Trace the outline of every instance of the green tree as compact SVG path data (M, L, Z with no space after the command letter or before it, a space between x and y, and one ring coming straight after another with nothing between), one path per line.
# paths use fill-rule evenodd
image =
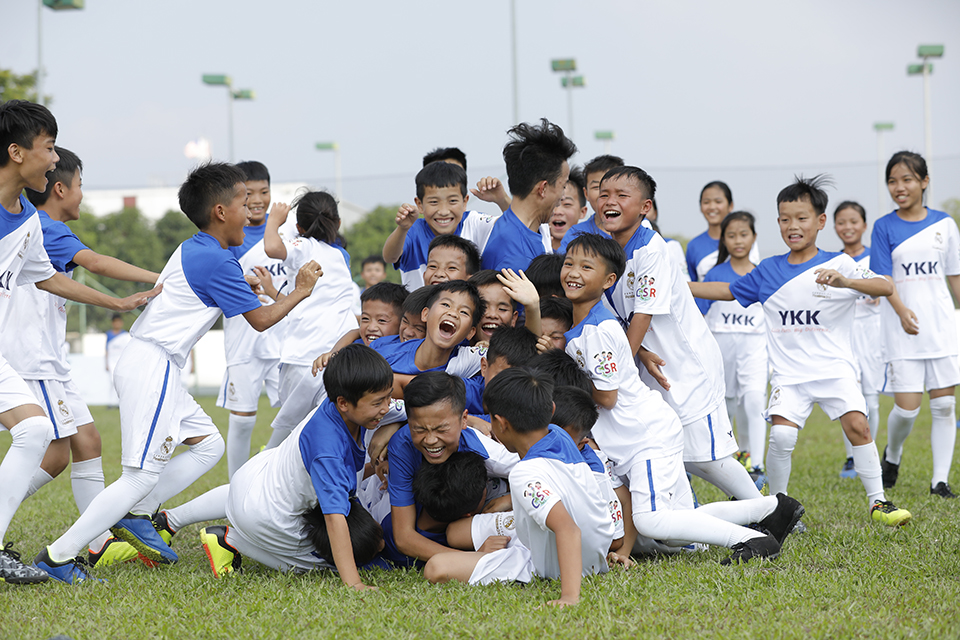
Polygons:
M154 227L156 235L160 242L164 264L180 244L197 233L197 228L183 212L176 210L168 210L161 219L156 222Z
M347 249L351 256L351 268L354 279L358 280L362 262L368 255L378 255L382 254L384 244L387 238L396 227L394 220L397 214L398 205L388 206L381 205L372 210L361 220L352 226L343 234L348 244ZM388 264L387 273L387 280L391 282L400 283L400 274Z
M37 102L36 81L36 73L21 75L16 74L12 71L7 69L0 69L0 102L17 99L33 101Z

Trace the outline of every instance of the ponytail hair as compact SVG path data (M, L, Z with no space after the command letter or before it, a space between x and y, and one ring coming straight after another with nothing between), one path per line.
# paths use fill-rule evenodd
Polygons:
M720 237L718 249L718 254L716 266L718 266L726 261L729 257L729 252L724 242L724 236L730 222L737 220L741 220L746 222L754 236L756 236L755 223L755 219L753 215L746 211L736 211L727 215L721 223L720 232Z
M325 191L306 191L297 196L292 206L296 208L297 224L301 231L301 236L311 238L332 245L339 245L346 248L346 242L340 234L339 229L341 221L336 200L331 194Z

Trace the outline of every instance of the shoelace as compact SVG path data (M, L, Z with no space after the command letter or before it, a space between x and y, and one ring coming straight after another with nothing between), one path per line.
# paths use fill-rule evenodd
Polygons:
M8 541L0 552L9 556L13 558L19 562L22 562L20 554L16 551L12 549L13 543Z

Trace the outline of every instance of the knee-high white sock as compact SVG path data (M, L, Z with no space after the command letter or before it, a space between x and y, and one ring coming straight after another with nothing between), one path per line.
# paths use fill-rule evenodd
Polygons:
M762 496L756 499L729 501L720 501L701 505L698 510L712 516L733 524L746 525L759 522L774 512L779 502L775 496Z
M730 548L736 544L750 539L765 536L761 532L731 523L711 515L699 508L694 510L667 510L633 514L634 523L640 535L645 536L671 546L684 546L693 542L698 542Z
M227 440L227 450L228 478L232 478L234 474L250 457L252 435L256 422L256 415L250 416L243 416L230 413Z
M842 440L843 440L846 456L848 458L853 458L853 446L844 432L841 429Z
M772 425L770 431L769 447L766 458L766 471L769 483L769 491L772 496L781 493L786 494L792 467L792 453L795 447L800 429L784 425Z
M47 549L53 562L63 562L76 557L84 547L125 516L138 501L151 492L158 480L160 474L156 472L125 466L119 479L101 492L91 503L72 526Z
M726 494L741 500L763 497L745 468L731 456L720 460L701 462L688 462L684 463L686 469L691 473L713 484Z
M71 475L71 481L74 498L79 511L83 513L96 496L104 490L104 476L101 456L92 459L72 462Z
M178 494L215 466L223 454L225 445L219 433L213 433L194 445L189 446L188 450L172 458L160 475L159 480L153 490L132 508L131 512L137 514L152 514L167 500Z
M183 527L195 523L226 518L226 504L230 485L226 484L215 488L180 506L165 510L168 522L175 531L179 531Z
M885 501L886 499L882 485L880 459L875 442L852 447L852 456L854 460L854 466L867 494L868 505L872 505L875 500Z
M265 450L275 448L281 444L292 432L292 429L289 429L274 427L271 437L265 447Z
M742 423L739 419L739 405L736 397L725 397L725 404L729 420L731 425L735 425L737 440L741 451L745 450L746 440L742 439L743 434L742 430Z
M30 497L45 485L54 479L54 478L41 468L38 468L31 480L29 486L23 500L25 500Z
M899 464L902 456L903 445L913 428L915 420L921 409L906 410L895 404L887 419L888 441L886 451L886 458L890 463Z
M948 477L951 466L956 439L956 414L955 409L956 401L954 395L930 398L931 424L931 443L933 458L933 466L932 487L941 482L948 482Z
M872 438L875 442L879 427L879 394L875 393L864 394L867 407L867 418ZM847 455L850 457L851 453Z
M37 416L23 420L10 429L12 442L0 465L0 543L4 541L4 536L17 509L23 500L54 434L53 424L46 416Z
M764 459L766 439L766 422L763 416L765 401L765 393L760 391L745 393L742 400L743 411L747 426L752 465L764 468Z

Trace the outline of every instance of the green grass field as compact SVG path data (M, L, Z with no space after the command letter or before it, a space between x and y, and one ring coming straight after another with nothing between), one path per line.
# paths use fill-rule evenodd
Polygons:
M838 475L844 457L839 427L817 410L801 435L794 457L791 493L806 505L808 533L789 537L779 560L736 567L721 567L718 562L729 554L724 548L652 561L585 580L579 606L558 611L541 605L559 594L559 584L541 580L527 586L430 586L415 571L369 572L363 578L381 589L360 595L343 587L335 574L282 575L245 560L244 573L217 580L211 574L194 525L180 532L173 543L182 560L175 566L151 570L134 563L96 571L107 583L72 587L53 581L29 588L0 584L0 639L34 640L64 634L76 639L200 638L431 637L549 638L553 637L734 638L960 638L960 502L928 496L930 467L929 414L925 404L904 453L899 484L887 496L914 513L913 522L896 530L877 525L868 519L864 492L859 480L841 480ZM77 518L68 472L21 505L6 538L30 559ZM118 411L95 408L94 415L103 438L107 483L120 475ZM225 459L214 470L171 502L173 507L227 480ZM263 405L254 441L256 449L268 439L271 411ZM206 397L201 402L226 434L227 414ZM721 498L717 491L695 479L695 488L702 502ZM884 398L880 415L886 417L891 402ZM0 454L9 446L9 436L1 436ZM886 440L881 419L880 449Z

